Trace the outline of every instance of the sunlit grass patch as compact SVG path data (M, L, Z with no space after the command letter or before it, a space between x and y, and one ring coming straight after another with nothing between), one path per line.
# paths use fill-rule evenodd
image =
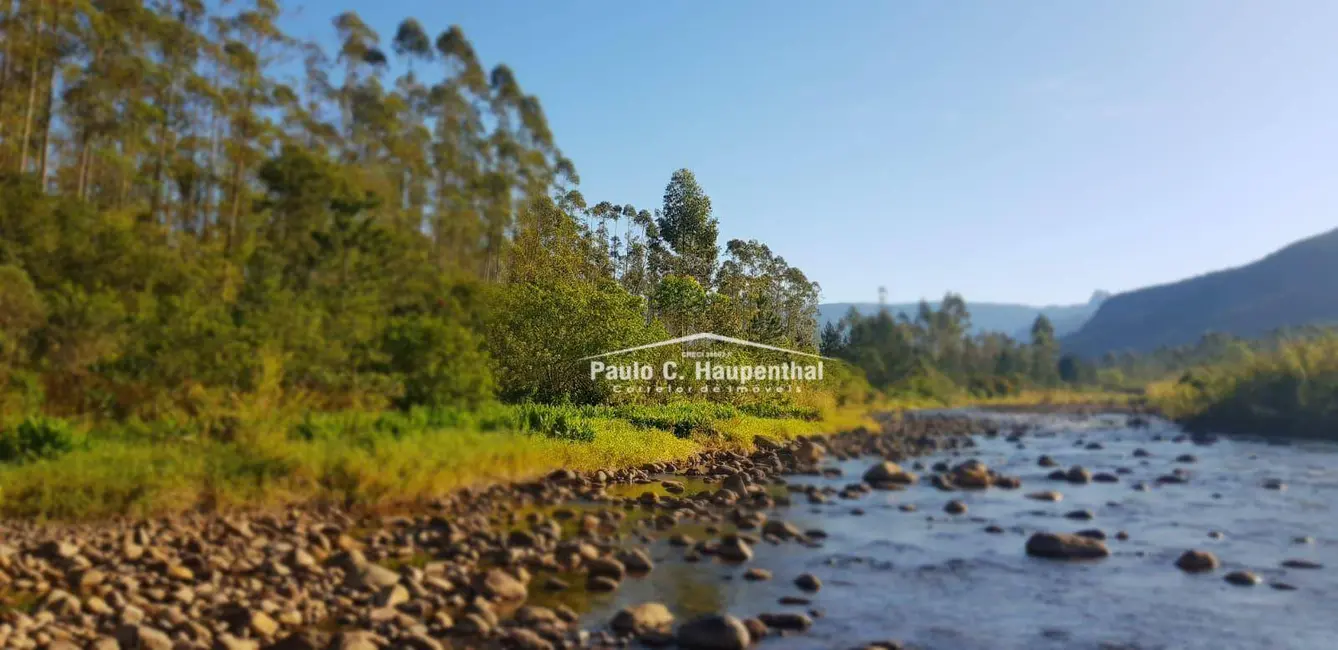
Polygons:
M426 500L466 486L531 479L561 467L589 471L682 460L707 449L752 450L755 435L782 441L803 435L832 433L872 425L866 407L803 406L752 410L714 404L689 404L660 407L490 406L474 411L342 412L283 419L264 414L238 421L225 439L189 434L174 440L158 431L120 425L89 432L86 442L55 457L0 464L0 515L65 519L160 515L198 508L219 510L274 507L313 500L349 507L384 507ZM558 423L590 433L579 437L556 435L545 427Z

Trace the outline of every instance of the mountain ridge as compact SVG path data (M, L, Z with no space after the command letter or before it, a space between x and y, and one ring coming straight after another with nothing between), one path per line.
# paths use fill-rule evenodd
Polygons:
M1032 324L1037 316L1043 314L1053 322L1057 337L1075 331L1085 323L1110 293L1098 289L1086 303L1035 305L999 302L972 302L968 299L966 304L971 317L972 331L977 334L987 332L1000 332L1016 338L1027 339ZM836 302L819 304L819 324L820 328L845 316L851 307L855 307L862 315L874 315L883 306L876 302ZM904 313L912 318L918 311L919 302L887 303L887 308L894 314ZM933 300L928 303L937 309L941 301Z
M1284 327L1338 323L1338 228L1293 242L1251 262L1114 295L1104 302L1080 328L1060 339L1065 351L1089 357L1117 351L1147 352L1160 347L1190 344L1207 332L1221 332L1250 339Z

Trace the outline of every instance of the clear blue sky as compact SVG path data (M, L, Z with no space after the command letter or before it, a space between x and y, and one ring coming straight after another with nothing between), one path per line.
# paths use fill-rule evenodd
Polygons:
M487 66L505 61L527 91L539 95L560 146L576 163L586 198L655 207L674 168L692 168L712 199L722 238L759 238L822 285L824 301L872 301L883 284L894 302L958 291L969 301L1084 302L1094 289L1127 290L1248 262L1297 239L1338 225L1338 2L1195 0L906 1L682 0L659 2L474 0L319 0L284 21L288 31L333 45L330 17L353 9L388 41L402 17L416 16L432 34L459 23Z

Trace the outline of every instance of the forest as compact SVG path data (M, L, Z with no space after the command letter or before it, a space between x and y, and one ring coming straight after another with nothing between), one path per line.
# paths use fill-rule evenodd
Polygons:
M573 373L547 372L554 364L692 329L812 350L818 286L759 241L720 241L710 200L690 170L675 171L656 210L582 197L575 167L559 150L539 102L504 64L485 67L458 26L433 33L409 18L386 43L351 12L333 21L341 47L330 54L278 30L279 5L267 0L219 14L197 1L12 3L2 21L4 49L0 73L0 305L0 367L10 411L36 405L51 413L157 418L231 396L266 390L299 395L318 408L475 404L490 399L590 402L597 396ZM306 74L291 79L276 71L297 60ZM389 78L392 56L406 72Z

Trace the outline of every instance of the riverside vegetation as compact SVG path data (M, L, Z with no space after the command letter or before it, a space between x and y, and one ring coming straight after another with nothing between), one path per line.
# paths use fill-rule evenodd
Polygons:
M1298 436L1338 439L1338 335L1328 334L1282 343L1258 352L1247 350L1235 359L1186 371L1179 378L1152 383L1147 389L1148 399L1170 417L1185 423L1190 430L1251 433L1267 435Z
M978 346L962 331L963 301L923 312L880 339L881 316L823 340L833 360L821 390L793 396L712 395L709 402L681 404L661 395L615 395L572 360L700 330L802 351L816 351L817 284L759 241L720 242L710 199L690 170L674 171L656 211L582 197L574 164L558 148L540 105L505 64L486 68L458 26L432 33L410 18L386 42L351 12L334 19L339 48L330 54L279 30L276 2L47 3L22 0L0 10L0 450L0 512L10 516L95 517L317 500L367 505L419 499L478 481L519 478L560 466L591 468L680 458L706 448L743 449L756 433L787 437L859 426L875 406L942 405L976 397L1013 400L1064 386L1044 322L1028 345L992 338Z

